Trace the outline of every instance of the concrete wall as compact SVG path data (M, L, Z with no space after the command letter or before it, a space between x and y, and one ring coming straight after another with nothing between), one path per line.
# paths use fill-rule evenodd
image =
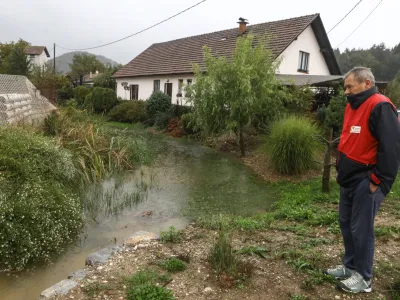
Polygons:
M297 71L299 64L299 52L301 51L306 52L310 54L309 59L309 75L331 75L329 71L328 67L322 54L316 38L311 26L308 26L303 32L278 58L283 60L280 65L278 73L283 74L304 74Z
M184 88L187 83L188 78L193 80L193 75L188 74L188 75L159 76L144 77L132 78L119 78L116 80L117 84L117 96L122 98L124 100L130 100L130 90L125 90L121 83L126 82L128 86L135 85L139 85L139 100L147 100L153 92L154 88L154 80L160 80L160 89L163 93L164 89L164 85L167 81L172 84L172 98L171 100L173 104L177 104L178 82L179 79L183 79L183 85L184 83L182 102L184 103L179 102L179 104L185 104L184 95L185 95Z

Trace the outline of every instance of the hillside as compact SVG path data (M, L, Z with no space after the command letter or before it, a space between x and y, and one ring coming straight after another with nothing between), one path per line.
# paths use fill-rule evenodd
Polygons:
M73 56L76 54L80 54L84 53L91 54L87 52L76 51L74 52L69 52L56 57L56 71L59 72L66 73L70 71L70 69L69 64L72 63ZM120 64L110 59L101 55L96 55L96 57L101 63L106 64L117 65ZM52 59L51 61L50 59L49 63L53 63Z

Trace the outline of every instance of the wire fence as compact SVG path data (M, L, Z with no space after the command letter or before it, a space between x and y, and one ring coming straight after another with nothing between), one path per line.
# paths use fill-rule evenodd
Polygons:
M50 103L48 99L42 96L40 91L24 76L12 75L4 75L0 74L0 124L30 123L44 119L50 112L56 109L56 107Z

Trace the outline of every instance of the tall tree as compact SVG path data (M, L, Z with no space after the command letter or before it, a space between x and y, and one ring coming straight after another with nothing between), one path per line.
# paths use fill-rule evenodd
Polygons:
M29 43L21 39L16 43L12 42L10 43L0 44L0 73L6 74L17 75L21 75L28 76L30 72L31 66L30 61L25 53L25 49L29 44Z
M83 53L85 54L78 54L74 55L73 59L72 64L70 64L71 71L70 74L73 79L79 81L80 85L82 85L83 81L83 77L91 72L95 72L97 71L102 72L105 70L105 66L97 59L95 55L89 54Z
M283 111L282 94L283 90L275 78L275 72L279 65L273 58L265 43L257 40L257 46L252 47L256 42L253 35L249 34L245 37L238 38L235 51L232 59L221 57L214 57L209 47L204 47L206 73L203 73L198 65L194 65L195 82L189 89L190 101L193 105L193 113L196 125L206 134L217 133L226 130L232 130L238 135L241 156L245 154L243 135L243 130L245 126L253 121L258 115L262 115L265 123L270 122Z
M335 49L335 54L342 72L344 73L356 66L363 66L371 68L377 80L384 81L388 81L392 80L400 69L400 44L391 49L387 47L384 43L378 45L374 45L368 49L347 49L341 53L339 49Z
M388 96L394 104L398 107L400 107L400 70L399 72L394 80L391 81L388 85L388 90L387 92Z

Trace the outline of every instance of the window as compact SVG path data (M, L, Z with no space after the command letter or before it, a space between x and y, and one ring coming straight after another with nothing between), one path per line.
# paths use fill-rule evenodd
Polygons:
M300 51L299 56L299 61L298 72L303 72L308 73L309 69L308 70L309 64L309 58L310 54L306 52Z
M131 85L130 88L131 86L130 93L130 100L138 100L139 85Z
M171 100L172 98L172 83L165 83L164 86L164 93L170 96Z
M154 80L154 86L153 91L155 92L159 92L160 90L160 80Z
M183 85L183 79L178 79L178 90L177 97L182 97Z

